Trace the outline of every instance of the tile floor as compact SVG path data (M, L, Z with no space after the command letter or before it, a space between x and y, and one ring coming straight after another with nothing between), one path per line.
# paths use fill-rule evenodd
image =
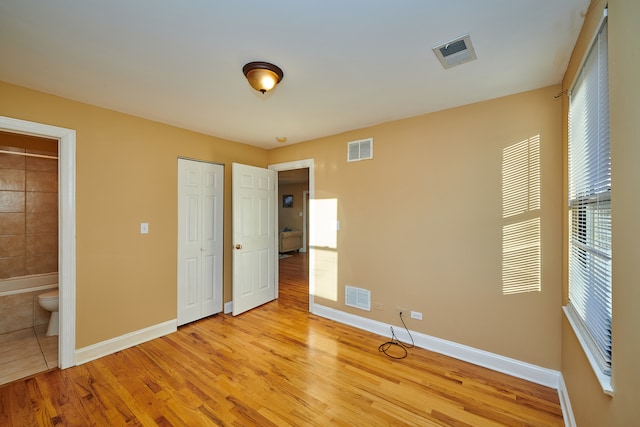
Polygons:
M7 333L0 334L0 385L57 367L58 363L58 336L46 336L47 324Z

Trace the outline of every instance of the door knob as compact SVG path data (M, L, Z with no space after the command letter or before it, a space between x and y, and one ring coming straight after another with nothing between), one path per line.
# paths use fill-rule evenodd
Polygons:
M236 244L235 247L235 249L242 249L242 245L240 244Z

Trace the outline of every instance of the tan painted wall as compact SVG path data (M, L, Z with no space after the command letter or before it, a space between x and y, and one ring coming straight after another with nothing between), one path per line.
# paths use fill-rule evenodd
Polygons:
M303 191L308 190L308 183L298 183L296 184L287 184L279 185L278 196L277 202L279 207L278 209L279 231L286 227L298 230L303 230L303 218L301 215L303 211ZM293 195L293 206L290 208L286 208L282 207L283 195Z
M0 82L0 114L7 116L76 130L77 180L76 200L77 206L77 322L76 349L176 318L177 234L177 158L181 156L225 164L225 219L231 218L231 163L236 162L265 167L268 154L264 150L246 145L227 141L49 95ZM231 263L230 220L225 220L224 289L225 301L231 300ZM149 222L149 235L139 235L139 222Z
M408 319L410 329L553 369L560 369L561 279L561 101L554 99L560 88L555 86L534 91L337 135L270 151L269 164L312 158L315 162L315 201L330 200L337 202L337 218L340 222L336 249L316 251L316 265L322 266L325 260L337 259L337 281L328 269L318 268L315 278L320 289L319 294L336 296L335 300L316 297L316 303L384 322L400 324L394 312L396 307L423 312L423 321ZM541 137L542 208L539 212L542 224L542 291L505 296L502 292L502 228L507 222L502 217L502 153L504 148L536 135ZM371 289L373 302L384 304L384 310L361 311L344 306L344 288L347 284ZM347 141L374 137L374 160L346 163Z
M604 394L568 322L563 319L562 342L562 372L568 389L575 418L578 426L625 426L638 425L640 418L640 311L637 307L640 303L640 264L638 260L638 244L640 233L638 193L640 188L640 88L638 81L638 70L640 66L640 46L637 42L637 30L640 19L640 3L636 0L594 0L563 82L563 89L570 88L582 59L597 29L597 23L607 2L609 6L609 71L610 93L610 120L612 163L613 290L613 348L612 379L614 391L613 398ZM566 128L563 142L566 150ZM564 297L566 303L566 283Z

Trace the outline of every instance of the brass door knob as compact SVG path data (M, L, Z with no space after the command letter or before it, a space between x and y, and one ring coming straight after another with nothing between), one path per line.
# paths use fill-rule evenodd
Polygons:
M235 247L235 249L242 249L242 245L240 244L236 244Z

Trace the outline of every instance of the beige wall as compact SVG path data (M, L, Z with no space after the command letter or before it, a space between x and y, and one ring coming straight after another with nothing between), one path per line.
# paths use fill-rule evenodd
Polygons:
M399 323L395 313L396 307L423 312L423 321L407 320L410 329L553 369L560 369L561 279L561 102L553 97L561 90L556 86L360 130L269 151L269 164L312 158L315 163L315 203L336 203L340 230L337 234L337 247L315 251L317 266L327 266L316 271L316 286L325 298L315 297L317 303L384 322ZM504 148L537 135L541 138L542 208L534 214L540 216L542 227L542 291L509 295L502 294L502 227L509 222L502 218L502 154ZM344 288L346 284L371 289L373 303L383 303L384 310L362 311L344 306ZM347 141L374 137L374 160L346 163ZM334 259L337 263L337 272L327 271Z
M551 368L559 369L559 233L560 107L553 97L559 89L554 87L392 123L267 152L257 148L222 140L2 83L0 87L0 106L3 115L77 130L77 348L83 347L174 318L176 310L176 157L181 156L226 163L226 218L230 218L230 162L260 165L315 157L317 199L337 198L341 229L338 239L338 296L346 283L372 289L374 301L384 303L386 309L365 314L377 320L397 323L393 308L399 306L423 312L425 321L408 321L411 329ZM543 291L504 297L501 291L501 243L503 220L501 216L501 161L503 148L536 135L541 135L542 163ZM346 164L346 141L374 136L375 160ZM225 251L225 301L230 300L230 254ZM140 222L150 222L150 234L142 237L137 229ZM225 248L230 247L230 221L225 221ZM337 301L319 301L345 311L341 296Z
M563 318L562 339L562 371L569 393L577 426L625 426L638 425L640 418L640 366L638 362L640 353L640 287L637 282L640 277L640 264L638 260L638 244L640 232L638 195L640 180L640 87L637 82L640 63L640 46L637 42L637 30L640 19L640 3L636 0L594 0L563 82L563 89L569 89L575 77L576 72L595 33L604 7L609 4L609 71L610 93L610 121L612 164L613 290L613 318L612 333L613 345L612 380L614 391L613 398L604 394L568 322ZM566 128L563 142L566 150ZM566 284L564 295L566 303Z
M303 212L303 191L308 190L308 183L298 183L296 184L289 184L279 185L278 194L278 209L279 231L286 227L297 230L303 230L303 218L301 215ZM293 195L293 206L290 208L286 208L282 207L283 195Z
M77 284L77 320L76 347L80 348L176 318L177 234L177 157L181 156L225 164L225 218L231 218L231 163L236 162L265 167L267 155L264 150L246 145L227 141L49 95L0 82L0 115L63 127L76 130ZM231 263L230 220L225 222L224 294L225 301L231 300ZM149 222L149 235L139 235L139 222Z

